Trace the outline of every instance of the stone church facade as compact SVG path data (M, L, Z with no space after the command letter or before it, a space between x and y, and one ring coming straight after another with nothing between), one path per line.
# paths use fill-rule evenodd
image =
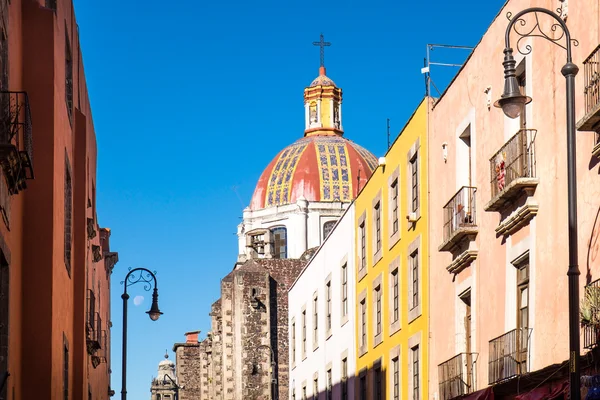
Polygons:
M187 332L185 343L176 343L172 349L176 354L176 373L180 400L218 400L286 399L289 392L288 291L316 250L365 184L377 165L377 160L370 152L344 137L341 115L342 90L325 74L325 68L322 64L318 76L304 91L305 123L304 136L279 152L260 176L249 206L244 210L242 223L238 227L239 251L234 269L221 280L221 297L211 305L211 329L203 340L199 340L199 331Z

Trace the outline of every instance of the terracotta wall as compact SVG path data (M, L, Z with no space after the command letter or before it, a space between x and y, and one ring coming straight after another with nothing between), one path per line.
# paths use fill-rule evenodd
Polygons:
M2 90L27 92L31 112L33 143L33 167L35 178L27 181L27 188L9 197L10 218L0 223L0 248L9 268L8 359L9 378L5 387L11 399L46 398L62 398L65 380L64 371L68 371L67 391L72 399L108 398L110 387L110 362L109 353L110 331L110 274L117 259L116 253L111 253L109 242L110 231L99 227L96 215L96 142L82 63L73 8L70 0L57 0L56 9L47 8L51 3L44 0L13 0L0 8L8 42L8 87ZM65 176L70 169L72 193L71 250L70 261L65 258L65 203L66 199ZM73 104L71 118L67 111L65 76L67 37L72 58ZM94 318L93 330L88 327L89 289L95 292L94 308L101 320ZM63 356L64 348L68 348L68 370Z

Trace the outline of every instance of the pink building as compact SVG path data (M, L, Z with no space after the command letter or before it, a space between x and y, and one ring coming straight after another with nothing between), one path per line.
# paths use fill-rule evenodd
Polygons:
M562 8L562 17L579 46L573 48L573 62L581 68L576 80L576 118L583 126L577 137L580 290L583 298L587 285L600 278L600 169L598 134L593 132L594 110L598 110L599 77L600 7L598 0L564 1L552 0L508 0L452 83L430 110L429 171L437 171L430 175L430 276L431 298L430 343L431 365L429 389L433 399L450 399L474 392L469 398L515 398L563 398L559 397L527 397L536 394L568 390L569 359L568 294L567 185L565 80L560 71L566 60L566 51L542 37L522 39L520 49L531 47L530 55L524 56L517 51L517 36L513 34L511 43L515 51L518 81L522 91L533 98L520 118L510 119L492 104L502 95L504 35L508 24L507 12L514 14L529 7ZM584 327L581 335L582 355L598 342L593 327ZM560 36L560 28L552 30L553 19L539 15L540 29L555 39ZM520 29L533 28L535 21L532 13ZM582 362L582 376L587 373L586 357ZM596 57L586 61L593 52Z

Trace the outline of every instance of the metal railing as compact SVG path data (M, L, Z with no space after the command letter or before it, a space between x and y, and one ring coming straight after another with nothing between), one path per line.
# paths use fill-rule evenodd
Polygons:
M28 97L26 92L8 92L4 91L0 93L0 162L4 170L8 186L11 194L15 194L26 187L25 180L29 179L33 179L33 142L31 116Z
M490 159L491 185L492 198L504 190L510 183L519 178L530 178L535 177L535 170L536 168L534 143L537 130L533 129L520 129L517 133L506 142Z
M532 329L526 328L519 328L510 331L496 338L489 341L489 384L493 384L513 377L528 372L529 340Z
M600 344L600 326L596 322L599 316L595 316L593 323L582 323L583 339L583 344L585 349L590 349ZM589 297L593 298L598 299L600 298L600 280L596 280L585 286L584 292L584 297ZM590 310L590 312L596 312L596 310Z
M475 361L477 357L477 353L461 353L438 365L438 373L440 400L449 400L474 392L476 387L475 382L476 371L475 370Z
M94 331L96 327L94 321L94 319L97 313L95 307L96 301L94 291L88 288L87 293L87 304L86 317L87 331L90 332Z
M475 187L463 186L448 202L444 207L444 241L448 240L458 229L466 227L474 227L477 225L476 220L476 201L475 194L477 189Z
M583 62L584 70L584 93L586 114L595 109L600 101L600 44L592 52Z

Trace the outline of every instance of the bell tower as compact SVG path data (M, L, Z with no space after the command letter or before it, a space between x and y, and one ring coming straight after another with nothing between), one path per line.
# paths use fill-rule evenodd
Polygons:
M343 134L341 106L342 102L342 90L336 86L334 82L326 76L326 69L324 65L324 47L330 46L330 43L325 41L322 33L319 41L312 44L320 47L320 62L319 75L304 91L305 119L305 136L320 135L335 135L342 136Z

